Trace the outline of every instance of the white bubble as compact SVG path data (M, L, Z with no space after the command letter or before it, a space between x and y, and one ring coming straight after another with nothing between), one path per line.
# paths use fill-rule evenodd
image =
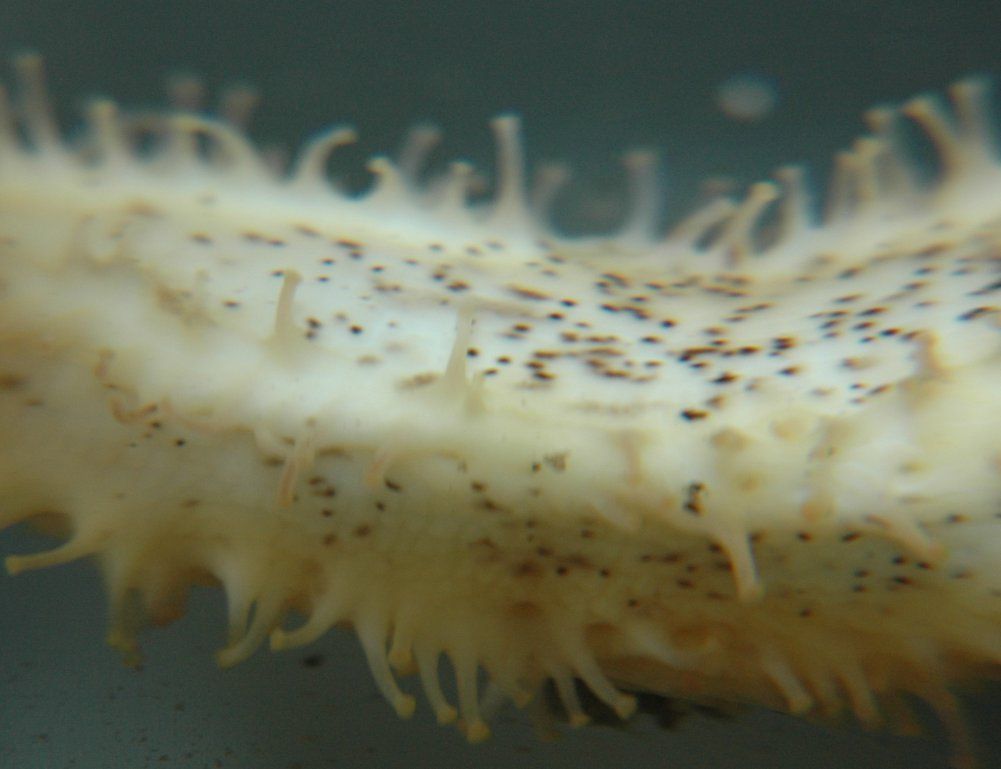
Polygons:
M767 117L775 109L779 96L777 85L771 77L753 73L742 73L730 77L716 88L716 105L728 118L742 122L757 122Z

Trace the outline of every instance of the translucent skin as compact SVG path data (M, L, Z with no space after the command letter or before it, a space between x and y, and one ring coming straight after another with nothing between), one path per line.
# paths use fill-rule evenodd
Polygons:
M476 679L483 668L499 692L522 704L552 678L572 724L587 721L573 686L578 678L623 718L635 708L630 688L699 700L751 701L799 713L851 711L866 722L881 721L881 701L912 693L927 699L962 737L951 689L970 678L997 676L1001 655L1001 415L998 409L1001 182L975 82L956 86L953 114L924 98L904 108L940 149L941 178L931 190L918 190L888 109L870 115L874 133L841 157L823 223L814 223L795 169L753 187L743 201L716 200L663 239L651 234L650 159L632 156L636 214L615 237L567 241L544 226L545 185L527 202L516 122L499 118L497 195L487 208L466 203L469 168L418 186L421 138L401 161L373 160L379 183L361 199L336 194L324 176L327 154L351 136L335 130L304 149L291 171L276 176L234 126L189 115L123 116L108 102L93 105L84 139L68 145L50 121L37 59L21 60L20 118L0 112L0 521L61 521L67 540L53 551L7 558L12 574L92 555L105 574L113 610L110 641L135 656L137 627L178 617L191 584L218 583L228 593L230 642L218 659L234 665L266 640L277 650L308 643L339 622L354 626L381 691L402 716L416 707L393 673L416 672L440 721L459 720L471 740L487 736ZM441 692L436 665L444 653L457 673L458 709Z

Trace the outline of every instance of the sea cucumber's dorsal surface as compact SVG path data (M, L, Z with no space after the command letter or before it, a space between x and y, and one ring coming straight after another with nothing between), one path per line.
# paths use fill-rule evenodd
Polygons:
M13 97L0 100L0 526L32 518L61 525L66 541L51 551L7 558L11 574L92 556L104 573L112 607L111 642L132 655L139 626L177 617L190 585L214 582L227 591L229 640L219 662L233 665L265 643L278 650L309 643L339 622L354 626L380 690L402 716L416 705L396 676L414 671L440 722L458 719L471 740L487 735L477 676L484 670L494 691L523 705L550 679L572 724L586 721L574 679L625 718L637 689L702 701L751 701L798 713L852 712L865 722L880 723L886 704L917 694L961 730L951 690L1001 668L1001 176L977 80L956 85L948 107L930 98L869 114L872 132L839 158L824 217L814 216L795 168L752 188L744 200L715 199L664 238L653 234L649 159L632 157L636 213L616 237L571 240L556 235L544 223L551 178L526 195L516 121L497 120L498 179L489 205L466 202L472 171L463 163L426 183L417 182L428 135L419 133L399 161L372 160L378 183L363 197L342 195L326 179L327 158L351 133L332 130L304 148L288 172L276 173L234 125L193 113L123 114L108 101L92 105L84 132L67 141L50 118L37 58L25 57ZM938 149L939 179L923 186L897 134L903 119L918 124ZM456 703L443 692L437 665L444 654L455 672Z

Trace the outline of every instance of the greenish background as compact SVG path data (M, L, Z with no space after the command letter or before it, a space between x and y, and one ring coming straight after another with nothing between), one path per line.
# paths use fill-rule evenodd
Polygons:
M858 133L863 108L944 86L965 73L996 73L1000 66L1001 12L996 2L744 2L717 0L676 2L394 3L362 2L90 2L3 0L0 10L0 52L32 48L45 53L60 117L69 129L85 97L106 93L133 107L158 103L164 78L180 71L199 72L214 91L239 81L255 84L266 98L252 132L260 141L295 146L314 131L335 122L354 122L364 139L339 169L358 178L365 154L395 149L406 127L417 120L432 119L448 131L444 158L466 156L489 168L492 151L486 120L513 108L525 118L530 158L570 161L582 195L617 200L623 183L616 156L632 146L662 147L672 211L683 211L702 177L725 174L747 182L788 161L807 161L822 180L830 155ZM146 666L139 672L124 669L102 643L104 606L99 583L86 564L0 582L0 769L112 769L225 767L229 769L326 769L334 767L662 767L674 769L839 768L945 769L949 745L933 726L931 740L904 740L847 729L835 730L760 711L722 722L695 716L665 734L646 723L622 732L596 727L548 744L537 741L523 716L505 715L496 726L497 739L471 749L453 731L434 728L425 706L410 724L399 722L375 692L353 639L335 636L304 653L260 654L233 671L215 670L210 653L221 640L223 601L214 593L197 593L188 619L148 637ZM769 119L750 126L727 120L715 107L712 93L721 80L742 71L761 72L777 82L781 101ZM1001 766L1001 699L996 688L968 702L990 766ZM4 535L0 549L11 552L40 546L24 533ZM324 656L318 668L303 663L314 651Z

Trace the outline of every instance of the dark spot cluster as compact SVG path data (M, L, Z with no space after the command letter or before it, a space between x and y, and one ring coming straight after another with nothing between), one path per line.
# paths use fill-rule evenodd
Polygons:
M506 361L519 362L529 378L554 388L574 367L600 379L643 385L676 381L678 376L693 377L719 389L748 380L748 392L759 386L763 376L803 382L803 391L828 399L840 394L847 404L859 405L888 391L917 368L917 342L929 329L943 335L942 320L921 313L944 304L961 305L965 293L967 307L952 313L954 323L995 322L999 309L981 298L998 286L996 258L971 259L959 278L938 275L933 262L950 260L948 251L908 256L904 253L869 266L841 270L835 281L815 281L804 288L794 279L784 288L743 275L691 276L673 281L638 281L623 273L606 271L594 277L589 290L572 296L556 293L540 280L538 285L528 281L507 285L508 292L531 306L529 313L559 323L557 332L529 321L513 321L500 335L501 340L525 343L522 353L505 344ZM697 403L678 403L678 417L687 422L705 421L727 401L708 394ZM791 298L802 292L816 300L789 303ZM693 315L711 321L699 327L690 325ZM774 366L761 366L766 359L775 359ZM900 282L896 287L888 283L888 275ZM502 373L492 365L489 375Z
M893 253L826 275L809 273L775 280L737 271L673 276L659 275L647 265L637 270L601 257L582 259L552 243L549 251L520 261L504 242L427 243L425 251L383 251L361 241L298 224L280 232L248 230L238 236L264 253L278 252L285 243L309 243L315 272L294 265L309 285L332 289L328 313L318 312L314 301L301 334L337 346L355 337L360 351L374 328L382 345L392 349L393 330L407 334L408 297L416 309L470 305L479 324L467 351L467 374L521 389L578 393L581 405L605 403L611 414L619 402L639 398L673 404L673 416L679 424L708 425L737 398L757 391L771 378L795 392L856 406L890 391L919 367L921 334L949 335L946 325L997 324L1001 306L989 300L1000 289L997 255L981 254L959 260L951 250L930 248L918 254ZM425 371L415 370L397 383L403 389L421 388L442 375L435 361ZM372 365L388 358L382 351L355 358L358 365ZM244 304L232 295L221 300L225 310L238 312ZM276 278L284 277L286 268L274 259L267 269ZM195 243L220 240L199 230L189 233ZM385 307L407 307L387 324Z

